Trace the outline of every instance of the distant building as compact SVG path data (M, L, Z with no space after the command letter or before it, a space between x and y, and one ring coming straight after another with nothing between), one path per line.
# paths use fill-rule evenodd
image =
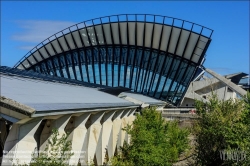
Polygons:
M249 90L249 75L245 73L238 73L222 76L208 69L204 69L204 71L193 81L191 83L179 107L175 108L167 106L163 111L164 117L170 120L176 119L183 120L189 120L195 117L195 100L201 100L207 102L209 98L213 94L217 95L219 100L224 100L240 98L246 94L246 90ZM206 73L210 74L211 77L207 77L203 74Z

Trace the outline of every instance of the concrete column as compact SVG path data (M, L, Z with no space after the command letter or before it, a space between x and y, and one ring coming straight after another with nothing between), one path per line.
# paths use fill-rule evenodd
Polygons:
M87 129L85 125L88 119L91 114L92 113L85 113L77 117L74 118L74 122L73 126L74 128L72 132L70 133L69 137L72 142L72 150L74 153L73 157L72 155L69 161L69 165L77 165L80 158L80 161L81 165L86 165L88 164L84 161L85 155L86 152L82 150L85 138L87 131Z
M132 109L129 114L127 120L127 124L132 125L132 124L135 119L136 118L134 114L136 110L137 109Z
M7 166L14 164L16 165L21 164L29 164L32 158L32 153L36 151L37 147L37 143L34 137L34 135L42 121L42 118L34 118L36 119L32 119L27 122L23 124L13 124L4 146L4 151L7 152L3 157L2 161L2 165L9 165Z
M122 124L121 117L124 110L118 110L120 111L116 111L116 112L112 119L113 119L113 124L108 145L108 154L109 158L113 157L114 155L117 144L118 137L120 133L121 127L121 122Z
M127 118L125 119L127 124L129 125L133 125L132 124L135 119L135 115L134 114L136 110L137 109L132 109L129 113ZM125 134L125 141L128 143L130 143L130 135L128 135L127 131Z
M59 139L63 134L66 134L64 129L68 122L71 116L72 115L64 115L57 119L53 120L47 120L47 121L41 134L40 141L40 149L38 150L42 151L45 150L47 143L48 145L48 140L50 137L52 133L52 129L58 129L59 137L58 135Z
M127 119L129 114L131 110L130 109L126 110L123 112L123 113L121 121L122 121L120 128L120 132L117 143L117 148L119 152L120 147L122 147L125 139L126 132L127 131L121 130L127 126L127 123L128 119Z
M93 113L90 117L90 120L91 124L89 128L88 129L87 135L88 139L87 149L86 152L85 159L87 159L87 163L91 163L94 160L97 146L98 141L102 126L100 122L105 112L99 112L94 114Z
M105 160L106 151L108 150L108 144L111 134L112 127L113 125L112 118L114 115L116 111L109 111L104 114L102 127L98 142L96 150L96 154L97 164L102 166Z

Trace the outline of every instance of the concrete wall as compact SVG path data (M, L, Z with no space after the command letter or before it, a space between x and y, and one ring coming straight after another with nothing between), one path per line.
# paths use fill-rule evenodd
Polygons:
M236 98L236 93L229 88L226 84L219 80L215 78L208 78L203 80L191 82L191 83L182 101L181 106L182 107L194 107L195 100L202 100L206 102L208 99L212 94L212 93L216 94L219 100L223 100L234 99Z

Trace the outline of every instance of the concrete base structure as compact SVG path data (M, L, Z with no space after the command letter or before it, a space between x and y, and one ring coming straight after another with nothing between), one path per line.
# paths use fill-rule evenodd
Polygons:
M59 130L59 137L70 131L68 139L72 142L72 150L74 154L69 161L69 165L77 165L79 161L83 166L93 162L102 166L106 159L112 157L117 149L122 146L125 140L128 141L126 134L122 129L127 124L131 124L135 117L134 115L135 109L126 109L124 110L114 110L98 112L91 112L79 114L75 114L60 116L51 116L39 118L32 118L24 124L13 124L4 146L4 152L2 165L25 164L29 164L32 158L32 154L38 150L44 150L49 140L53 127ZM40 126L42 121L46 121L44 126ZM38 134L38 128L44 127L43 128ZM36 139L35 135L39 135L40 139Z
M233 100L237 98L237 96L242 96L246 95L247 91L243 89L238 85L237 85L244 74L245 73L234 74L223 76L220 75L216 73L209 69L205 69L205 71L213 77L209 78L202 76L202 79L195 81L191 82L191 83L182 101L180 106L183 107L190 107L191 110L193 106L194 108L195 100L201 100L205 102L207 102L209 97L213 94L217 95L218 99L221 100L226 100L233 99Z

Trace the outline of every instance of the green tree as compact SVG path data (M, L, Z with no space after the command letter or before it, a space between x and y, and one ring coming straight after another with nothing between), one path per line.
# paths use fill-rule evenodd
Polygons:
M128 166L137 165L171 165L176 162L180 154L187 150L189 146L188 141L189 130L179 128L177 122L166 122L159 112L154 108L150 108L142 111L141 114L137 116L132 125L125 128L126 132L130 135L130 144L125 143L121 149L119 154L115 157L111 159L112 165L130 165Z
M36 156L35 152L33 155L32 161L30 165L33 166L67 166L70 158L73 154L71 151L72 147L70 146L72 145L71 141L68 140L68 134L64 134L60 137L57 129L53 129L52 134L44 151L39 153L39 156Z
M224 101L220 100L213 94L207 103L200 101L196 101L196 107L198 118L194 123L193 132L196 141L195 146L195 156L194 154L195 165L204 165L208 166L225 165L250 165L249 158L249 154L250 142L250 119L249 106L250 96L248 92L247 96L240 100L232 100L232 99ZM231 159L230 155L235 155ZM245 160L238 161L243 158ZM228 153L229 155L223 155Z

